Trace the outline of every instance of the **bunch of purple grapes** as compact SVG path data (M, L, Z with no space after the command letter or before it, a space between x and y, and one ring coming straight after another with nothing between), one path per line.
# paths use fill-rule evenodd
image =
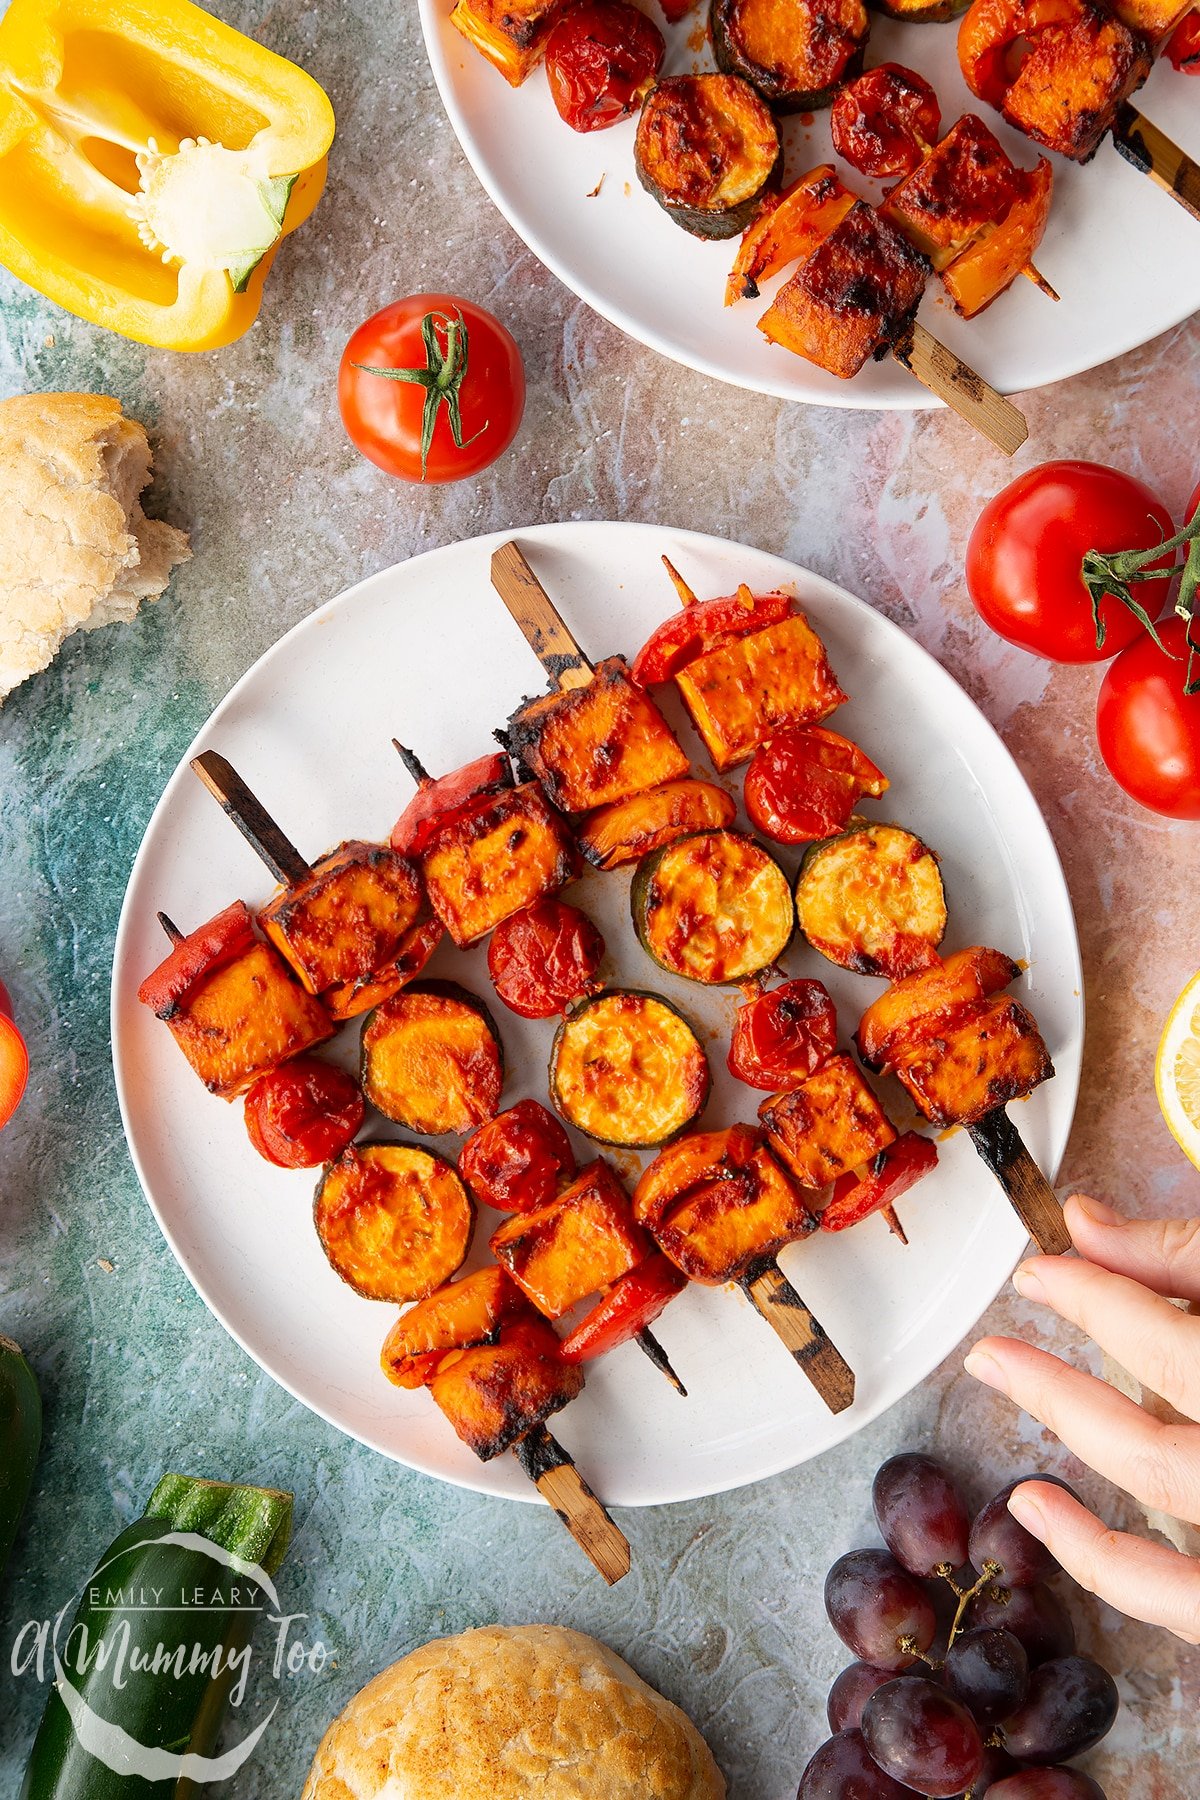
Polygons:
M1013 1481L972 1519L948 1471L928 1456L905 1452L882 1465L873 1484L874 1511L887 1550L859 1549L839 1558L825 1579L825 1606L834 1629L858 1659L839 1674L827 1699L832 1736L814 1754L800 1781L797 1800L959 1800L1106 1800L1097 1782L1067 1762L1097 1744L1111 1728L1118 1710L1117 1688L1107 1670L1076 1653L1072 1617L1046 1582L1060 1568L1054 1556L1007 1511ZM954 1606L953 1621L941 1632L935 1601L948 1597Z

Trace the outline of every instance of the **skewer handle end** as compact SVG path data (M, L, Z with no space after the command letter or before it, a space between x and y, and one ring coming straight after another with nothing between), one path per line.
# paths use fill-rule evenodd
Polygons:
M568 1453L541 1424L525 1435L514 1447L523 1470L555 1512L608 1585L614 1585L630 1571L631 1557L630 1544L577 1469Z
M264 863L284 886L296 886L311 874L310 866L224 756L210 749L193 758L190 766L202 783L214 797Z
M995 1176L1032 1239L1044 1255L1063 1254L1072 1248L1061 1207L1048 1181L1034 1160L1004 1108L999 1106L967 1129L978 1154Z
M576 641L515 541L511 540L496 549L491 558L491 581L552 683L563 690L587 686L593 678L592 666Z
M760 1265L751 1267L739 1284L764 1319L770 1324L831 1412L838 1414L852 1406L855 1396L855 1375L773 1258Z
M1028 423L1017 407L994 388L921 325L914 321L907 338L893 347L893 354L915 377L965 421L1010 457L1028 438Z

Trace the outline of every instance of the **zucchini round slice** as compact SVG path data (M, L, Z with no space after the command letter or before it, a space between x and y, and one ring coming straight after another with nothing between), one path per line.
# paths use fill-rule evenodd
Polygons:
M387 1118L421 1135L463 1134L496 1116L503 1082L503 1051L497 1028L484 1003L453 983L430 982L410 985L373 1010L365 1022L361 1042L361 1085L368 1100Z
M711 0L710 31L718 67L749 82L765 100L782 113L828 106L839 88L860 73L870 26L864 0Z
M773 114L753 88L734 73L678 75L660 80L643 103L635 141L635 166L642 185L684 230L707 239L725 239L742 233L756 214L763 195L778 177L783 162L779 133Z
M708 1096L710 1077L707 1060L696 1034L680 1013L660 996L635 991L611 989L581 1002L564 1020L555 1037L549 1070L551 1096L561 1116L585 1135L601 1143L630 1147L659 1145L687 1127L700 1114Z
M871 7L876 11L888 17L913 23L940 23L958 17L968 9L971 0L868 0Z
M794 930L795 914L788 879L773 858L754 839L728 829L688 836L645 859L637 868L631 892L631 907L638 936L647 954L667 972L709 985L739 982L770 966L785 951Z
M802 933L816 950L838 965L859 973L899 979L929 965L946 929L946 902L936 856L914 834L894 825L869 823L856 817L842 836L813 846L804 858L796 890L796 909Z
M466 1258L474 1222L474 1205L459 1175L444 1158L415 1144L391 1143L352 1144L324 1172L315 1194L314 1222L328 1261L343 1281L364 1297L396 1303L424 1299L452 1277Z

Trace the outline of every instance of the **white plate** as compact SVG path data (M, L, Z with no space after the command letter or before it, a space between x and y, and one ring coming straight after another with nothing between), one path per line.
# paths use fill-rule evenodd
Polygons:
M137 1171L166 1238L202 1298L244 1348L296 1397L350 1434L410 1466L485 1492L529 1497L513 1457L482 1464L461 1444L425 1393L398 1391L379 1373L379 1346L397 1310L356 1296L328 1268L310 1222L312 1175L273 1170L248 1145L240 1105L225 1106L204 1092L161 1024L135 1000L138 983L164 954L156 908L190 928L238 896L259 904L272 884L183 760L155 810L133 870L118 931L113 982L113 1049L122 1114ZM1021 990L1038 1015L1060 1073L1014 1112L1038 1163L1053 1171L1065 1146L1077 1091L1082 1030L1081 976L1071 911L1058 860L1034 800L999 738L957 684L894 625L842 590L777 558L695 534L635 524L565 523L520 532L535 568L590 653L633 652L675 600L657 559L666 552L702 595L730 592L737 582L794 588L823 636L851 701L836 717L893 778L885 813L910 825L941 851L952 915L948 944L993 943L1030 963ZM850 1435L908 1392L948 1353L990 1302L1022 1249L1025 1235L961 1132L943 1144L941 1166L901 1208L913 1242L905 1251L879 1220L785 1250L781 1261L858 1374L857 1405L836 1419L826 1412L771 1332L736 1291L690 1289L662 1316L659 1331L693 1397L681 1401L633 1345L597 1364L583 1396L553 1422L600 1494L615 1504L650 1504L709 1494L787 1469ZM227 754L304 852L313 855L346 836L384 836L412 789L388 744L398 734L436 771L477 756L523 695L540 690L540 669L488 582L496 535L431 552L367 580L297 626L238 682L194 743ZM715 1086L704 1120L711 1127L753 1117L759 1097L726 1075L723 1056L736 995L670 979L650 966L631 932L627 876L592 874L573 891L605 931L614 981L659 988L695 1020L711 1048ZM519 1021L492 1000L509 1059L505 1104L527 1093L545 1099L550 1024ZM792 948L787 968L826 979L838 1002L844 1038L880 984L841 973L809 950ZM440 951L435 968L490 996L483 951ZM494 1216L483 1216L473 1254L481 1263ZM358 1030L347 1029L340 1053L351 1063Z
M540 68L516 91L448 23L452 0L418 0L428 51L444 104L476 175L517 232L548 267L596 311L645 344L708 375L787 399L854 408L915 408L936 404L921 385L889 357L844 382L763 339L755 327L766 300L723 308L723 286L735 245L702 243L677 227L639 185L633 165L634 122L591 134L575 134L558 117ZM1149 340L1200 308L1200 225L1121 158L1107 139L1092 163L1082 168L1054 156L1055 204L1036 263L1063 298L1057 306L1023 280L975 322L959 319L932 279L919 315L928 327L1002 392L1028 390L1092 368ZM970 95L957 65L955 24L905 25L872 13L868 62L897 61L916 68L934 84L947 127L966 110L980 111L1019 163L1032 167L1035 148ZM1136 101L1141 109L1187 151L1200 157L1200 114L1194 82L1160 63ZM827 111L806 127L796 118L785 124L788 178L832 157ZM699 61L687 43L707 9L703 6L669 33L666 73L684 72ZM874 200L883 190L848 171L848 179Z

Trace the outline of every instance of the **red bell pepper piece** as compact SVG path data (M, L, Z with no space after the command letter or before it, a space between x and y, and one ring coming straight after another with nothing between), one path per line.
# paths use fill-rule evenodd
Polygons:
M791 614L793 602L790 596L776 592L755 596L744 586L736 595L692 604L669 617L653 632L636 657L630 673L635 684L645 688L665 682L690 661L721 644L774 624Z
M830 1231L843 1230L888 1207L936 1165L938 1158L935 1142L916 1132L906 1132L873 1159L866 1174L860 1176L852 1170L835 1182L831 1199L820 1219L821 1228Z
M1184 74L1200 76L1200 10L1194 9L1186 14L1178 23L1167 45L1166 56L1175 70Z
M250 948L255 941L251 915L243 902L238 900L175 944L166 958L143 982L138 990L138 1001L149 1006L159 1018L167 1018L201 977L230 962Z
M19 1030L6 1011L0 1014L0 1130L6 1125L15 1112L22 1098L27 1084L29 1065L27 1048Z
M441 777L424 779L398 819L391 833L391 847L400 854L417 855L425 848L435 829L476 797L511 785L511 768L507 756L500 751L488 754Z
M619 1279L562 1343L560 1353L564 1361L574 1363L591 1360L635 1338L652 1324L670 1301L687 1286L687 1278L659 1252L654 1252Z

